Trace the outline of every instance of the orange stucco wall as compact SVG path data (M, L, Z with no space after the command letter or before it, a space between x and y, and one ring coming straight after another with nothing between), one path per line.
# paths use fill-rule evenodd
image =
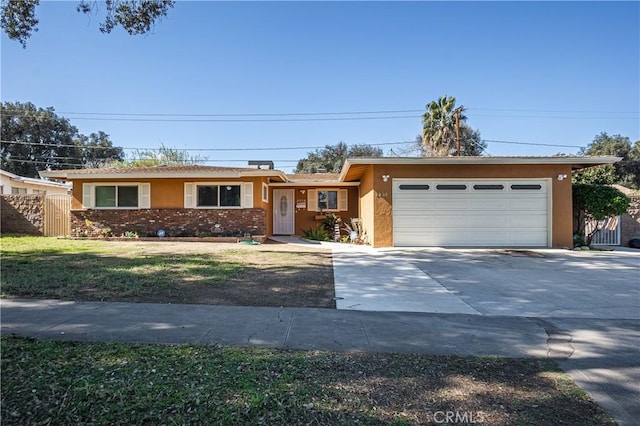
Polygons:
M375 209L374 205L376 201L376 194L374 190L374 182L372 170L373 166L369 166L369 170L363 175L360 181L360 196L359 217L362 222L363 228L367 237L367 242L372 245L375 240L375 236L374 217Z
M273 190L278 189L294 189L294 201L296 204L301 203L307 203L308 190L321 188L330 189L348 189L348 211L333 212L337 216L341 217L344 221L348 221L349 219L358 217L358 197L359 199L358 187L348 187L344 188L331 186L330 187L319 185L320 186L290 187L286 186L270 187L270 200L273 199ZM314 228L321 223L321 220L316 220L315 217L321 214L315 211L310 211L306 208L295 208L295 235L302 236L305 229ZM271 235L273 227L273 208L267 208L267 226Z
M361 209L360 213L372 243L374 247L386 247L393 246L392 189L392 179L397 178L509 178L550 178L552 183L551 233L552 247L572 247L572 213L571 178L559 182L556 178L560 173L571 177L571 165L519 165L372 165L365 172L361 179ZM389 182L383 182L381 175L390 175Z
M255 178L229 179L120 179L84 180L73 180L72 205L72 209L82 209L82 199L83 183L92 183L105 182L122 183L126 182L147 183L151 183L151 208L184 208L184 182L222 182L226 183L233 182L237 183L244 182L253 182L253 208L267 208L267 204L262 202L262 183L267 181L265 177L255 177Z

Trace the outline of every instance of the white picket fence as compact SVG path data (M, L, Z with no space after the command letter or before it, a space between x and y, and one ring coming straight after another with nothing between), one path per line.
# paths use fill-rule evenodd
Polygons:
M587 234L591 232L597 224L601 228L593 237L591 245L615 246L620 245L620 217L616 216L607 219L603 221L588 223L585 230Z

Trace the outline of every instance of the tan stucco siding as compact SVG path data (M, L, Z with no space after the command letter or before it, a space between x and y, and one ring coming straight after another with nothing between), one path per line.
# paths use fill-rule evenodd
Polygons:
M363 227L368 238L369 244L374 244L375 240L375 219L374 221L375 213L375 203L376 195L374 189L373 175L372 171L367 171L362 177L360 184L360 201L359 216L362 222ZM369 169L374 168L370 164Z
M427 178L506 179L510 178L523 179L537 179L546 178L551 180L552 186L551 210L552 214L551 225L551 247L572 247L572 227L571 166L567 164L549 165L522 165L374 165L369 168L362 177L361 182L373 181L372 189L367 185L362 184L363 203L361 215L367 224L371 221L367 216L371 210L365 205L371 201L364 198L371 193L374 198L373 207L373 231L368 231L374 247L386 247L393 246L392 194L392 180L399 178ZM556 180L559 174L566 174L568 178L561 181ZM390 175L388 183L383 182L382 175Z
M220 179L202 178L194 179L190 178L186 179L125 179L77 180L73 180L72 205L72 209L82 209L83 189L83 183L124 183L128 182L143 183L150 183L151 199L151 208L184 208L184 186L185 182L190 182L233 183L238 184L246 182L253 182L253 208L266 208L267 204L262 202L262 182L266 182L266 178L262 177L256 177L254 178L230 179Z

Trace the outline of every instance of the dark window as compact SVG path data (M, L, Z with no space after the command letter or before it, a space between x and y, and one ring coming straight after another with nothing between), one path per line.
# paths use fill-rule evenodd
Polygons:
M404 185L399 185L399 189L402 190L429 190L430 186L428 185L407 184L406 184L402 184Z
M467 186L463 184L442 184L436 186L437 190L466 190Z
M338 191L318 191L318 205L319 209L338 210Z
M138 207L138 186L118 186L118 207Z
M220 186L216 185L197 185L197 205L200 207L241 207L241 194L240 185L224 185Z
M218 186L197 186L197 193L198 197L197 204L199 206L210 207L214 207L218 206Z
M504 189L504 185L496 184L479 184L472 187L476 190L502 190Z
M538 184L514 184L510 186L512 190L541 190L542 186Z
M107 186L99 185L95 187L95 207L138 207L138 186Z
M227 207L241 207L240 198L240 185L229 185L227 186L220 186L220 206Z

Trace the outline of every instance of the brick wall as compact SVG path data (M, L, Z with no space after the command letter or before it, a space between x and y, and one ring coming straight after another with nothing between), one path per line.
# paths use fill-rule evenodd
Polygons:
M0 233L10 233L34 235L43 235L44 217L44 197L41 193L36 195L4 195L0 196L1 201L0 210Z
M628 210L628 214L621 216L621 245L628 246L629 240L633 238L640 238L640 197L629 196L630 206Z
M128 231L137 232L139 236L155 236L159 229L163 229L167 236L236 236L248 233L252 235L265 235L265 210L258 208L251 209L231 209L227 210L207 209L153 209L131 210L93 210L71 211L71 218L72 235L77 236L83 231L87 232L89 236L100 236L103 228L110 228L114 236L119 236ZM92 223L87 227L87 220Z

